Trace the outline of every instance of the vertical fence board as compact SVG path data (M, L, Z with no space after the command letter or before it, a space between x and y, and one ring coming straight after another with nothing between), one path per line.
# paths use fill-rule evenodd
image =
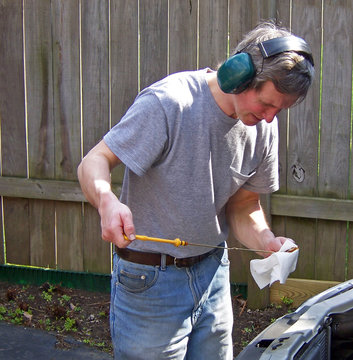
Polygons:
M3 265L5 262L5 246L4 248L5 240L3 234L4 229L3 226L3 214L1 210L0 213L0 219L1 223L0 228L1 233L0 236L0 265ZM2 202L2 199L1 200Z
M228 4L227 0L220 0L216 2L212 0L199 1L199 68L206 68L204 67L216 68L218 64L226 59L227 55L228 22Z
M36 178L54 178L54 123L53 114L52 53L51 10L50 2L46 1L30 0L25 2L24 17L26 40L26 70L27 104L28 134L29 168L29 176ZM30 248L30 265L55 268L55 210L54 201L29 200Z
M287 148L288 153L287 160L287 193L295 195L300 195L315 196L317 192L318 160L319 120L320 90L320 62L321 40L321 0L310 0L304 3L300 1L293 1L292 18L292 29L293 33L304 38L310 45L315 60L316 77L312 86L307 95L306 99L300 104L289 110L289 132ZM297 269L293 276L298 277L313 278L315 268L312 255L315 251L316 227L316 220L312 220L288 217L286 220L286 232L288 236L294 239L301 249Z
M27 199L4 198L4 222L5 228L6 250L6 257L7 263L23 265L27 265L30 264L30 252L29 229L29 203Z
M60 202L56 202L57 222L57 244L58 249L57 256L57 266L59 270L84 271L84 262L83 257L84 253L83 248L83 231L82 222L78 220L78 213L81 217L81 204Z
M109 2L105 0L103 1L88 1L82 2L82 82L83 132L83 153L86 154L102 137L109 130L109 46ZM83 241L84 271L99 273L109 273L111 268L110 261L110 247L108 243L102 241L100 233L100 223L97 210L85 202L84 206Z
M269 0L265 1L259 0L230 0L229 5L229 21L230 43L230 54L237 43L238 44L245 34L251 30L261 21L275 19L277 15L276 12L276 4L274 0ZM286 2L282 0L281 3Z
M251 30L256 25L259 20L257 16L252 17L254 13L253 11L257 4L256 1L242 0L234 0L229 2L229 24L230 54L232 54L234 49L238 43L242 40L243 36Z
M324 4L323 25L324 30L322 96L326 100L322 102L321 140L320 153L319 195L324 197L347 198L347 194L349 179L349 165L351 118L350 110L352 90L351 86L352 64L352 43L347 47L347 39L352 39L352 6L351 1L334 1L326 0ZM320 221L318 223L318 233L317 250L316 275L318 279L342 281L345 274L346 222Z
M79 53L79 0L73 0L68 2L64 0L55 0L53 3L53 39L54 89L54 108L55 130L55 179L76 180L76 169L81 159L80 116L80 76Z
M55 179L76 180L76 168L81 158L80 119L80 76L79 53L79 0L68 1L56 0L52 2L53 20L53 37L54 51L53 55L54 95L55 143ZM58 268L63 269L83 270L82 206L78 203L64 203L56 202L57 251Z
M87 154L90 149L101 140L103 136L109 129L109 27L109 2L106 0L98 1L83 1L82 4L82 81L83 133L83 155Z
M281 111L278 115L279 147L279 193L286 193L287 189L287 137L288 121L289 111ZM277 1L276 14L276 19L277 23L284 27L288 29L290 28L290 12L291 14L290 0L283 0ZM286 236L286 218L279 216L272 216L271 221L272 229L274 233L278 236Z
M197 69L197 22L198 2L190 0L182 0L177 2L175 1L170 2L169 47L169 72L172 73L180 71Z
M288 121L289 111L282 111L277 116L278 120L279 138L279 178L280 186L279 193L286 193L287 189L287 149ZM277 23L286 28L290 30L290 12L291 14L290 0L280 0L277 5L277 14L276 19ZM281 232L285 227L286 219L277 217L276 221L273 222L274 230L277 234L285 234ZM279 227L277 230L277 225Z
M137 94L139 81L138 78L138 69L139 65L138 52L138 0L132 0L128 1L122 0L111 0L110 19L110 36L111 58L110 66L111 70L111 124L112 126L119 122L121 118L132 103ZM124 168L122 165L114 169L112 173L112 181L115 183L122 183Z
M55 243L55 205L54 201L42 200L29 200L29 216L30 238L30 265L49 268L56 268Z
M112 125L116 124L124 114L133 101L138 91L138 0L132 0L128 1L122 0L112 0L110 13L111 41L111 98Z
M349 225L348 242L347 265L347 270L346 279L353 279L353 225L350 221ZM350 171L349 194L349 199L353 199L353 160L352 147L350 150ZM351 87L352 85L351 100L351 107L350 111L351 115L351 119L353 122L353 75L352 80ZM353 17L353 7L351 2L347 8L348 16ZM349 47L351 48L351 55L353 51L353 44L352 42L353 38L351 34L350 39ZM352 128L351 130L351 142L353 141L352 137L353 135ZM351 74L353 71L353 65L352 63ZM346 81L349 79L347 74Z
M2 170L2 176L27 176L27 165L25 127L25 115L23 62L23 41L22 18L22 0L6 1L1 1L1 20L0 24L1 28L1 39L0 48L1 52L0 63L0 86L1 96L0 100L1 122Z
M1 29L0 36L0 103L1 135L1 152L2 176L27 176L26 134L25 119L23 50L22 7L22 1L3 0L0 4L0 25ZM3 203L7 261L12 263L29 264L29 235L28 212L28 199L18 199L4 198Z
M168 2L161 0L140 0L140 8L139 12L140 16L140 70L140 85L142 89L167 75L168 39Z
M101 235L100 218L97 210L89 204L85 204L84 211L84 219L83 242L84 246L83 250L84 260L84 271L98 273L111 273L111 247L110 243L103 241Z
M353 236L352 223L349 223L349 231L348 244L347 263L347 271L346 278L348 279L352 279L353 277Z

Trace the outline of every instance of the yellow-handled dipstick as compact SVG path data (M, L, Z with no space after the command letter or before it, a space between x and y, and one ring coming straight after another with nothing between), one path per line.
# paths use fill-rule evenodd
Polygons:
M175 246L175 247L184 246L196 246L203 247L216 248L232 250L245 251L255 252L274 253L274 251L261 250L245 248L233 247L229 247L217 246L205 244L191 243L177 238L173 240L146 236L142 235L136 235L135 237L137 240L158 242L171 244ZM291 251L293 251L297 249L297 247L294 248L287 251L293 250ZM127 237L124 233L124 237L127 241L128 239Z

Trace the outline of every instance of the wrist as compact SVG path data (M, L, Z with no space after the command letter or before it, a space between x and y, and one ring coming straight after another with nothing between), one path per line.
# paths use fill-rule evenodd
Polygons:
M268 245L272 241L275 239L275 235L273 233L270 229L264 229L261 234L261 239L263 248L265 249Z
M110 201L115 196L111 189L111 186L109 182L104 180L97 180L96 179L95 184L97 203L97 208L99 208Z

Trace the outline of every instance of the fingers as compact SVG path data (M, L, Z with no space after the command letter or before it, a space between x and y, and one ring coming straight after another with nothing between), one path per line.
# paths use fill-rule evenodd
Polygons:
M124 233L130 241L132 241L136 239L135 234L135 228L134 226L131 211L130 214L129 214L122 219L123 227L123 231Z
M117 201L118 202L110 203L110 206L100 210L101 221L102 239L112 243L120 248L124 248L131 244L132 241L135 240L135 229L133 221L132 214L129 208L125 205ZM124 237L125 234L127 238Z
M279 239L282 245L288 240L292 242L294 245L296 244L294 240L290 238L284 237L277 237L277 239Z

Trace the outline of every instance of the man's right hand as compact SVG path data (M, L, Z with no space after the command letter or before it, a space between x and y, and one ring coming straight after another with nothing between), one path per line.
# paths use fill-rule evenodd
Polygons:
M122 204L111 190L110 177L111 170L116 166L121 163L120 159L110 150L102 139L83 159L78 167L78 178L83 192L88 201L97 208L101 218L101 222L102 238L106 241L111 242L121 248L127 247L135 237L135 228L133 223L131 211L126 205ZM130 239L126 241L124 234Z
M120 248L126 248L135 238L135 228L133 222L132 214L129 208L118 200L114 193L110 191L101 195L98 209L101 219L101 228L103 240L111 242ZM124 239L124 234L130 239L128 240Z

